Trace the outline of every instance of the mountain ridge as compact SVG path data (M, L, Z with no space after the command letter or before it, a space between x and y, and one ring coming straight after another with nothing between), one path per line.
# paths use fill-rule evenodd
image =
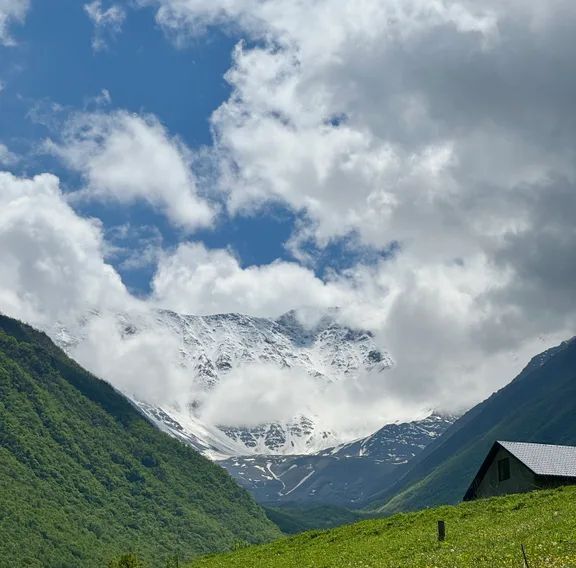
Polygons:
M374 494L391 484L405 471L408 463L455 421L455 416L444 416L434 413L420 421L387 425L370 436L313 454L301 456L241 456L227 459L221 463L243 487L247 489L259 502L267 506L306 505L329 505L357 509L365 505Z
M573 338L532 358L518 376L514 380L468 412L417 457L405 474L391 486L378 495L374 496L371 506L385 513L390 513L444 504L452 504L459 501L492 444L497 438L528 442L576 445L576 342Z
M159 427L179 438L187 438L195 448L213 459L224 459L233 455L266 454L305 454L336 445L342 441L341 434L323 426L322 419L313 409L302 408L289 419L269 421L253 426L238 424L221 425L205 421L202 414L204 401L231 373L255 365L264 365L280 373L295 372L305 375L319 387L353 379L362 373L381 373L394 364L392 358L378 346L371 332L339 324L335 319L338 309L317 314L311 324L306 325L300 321L295 311L288 312L276 319L260 318L239 314L219 314L207 316L182 315L168 310L156 310L152 315L136 312L113 314L114 324L120 341L127 344L145 333L170 334L178 348L171 354L169 363L187 376L187 383L180 399L162 403L124 390ZM75 358L87 340L87 329L103 315L93 311L79 319L78 325L70 327L55 325L49 331L55 342Z

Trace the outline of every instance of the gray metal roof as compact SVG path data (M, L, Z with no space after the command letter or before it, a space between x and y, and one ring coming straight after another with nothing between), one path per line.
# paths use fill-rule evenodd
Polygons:
M576 447L572 446L565 446L541 444L499 441L498 443L523 463L537 475L565 477L576 477Z

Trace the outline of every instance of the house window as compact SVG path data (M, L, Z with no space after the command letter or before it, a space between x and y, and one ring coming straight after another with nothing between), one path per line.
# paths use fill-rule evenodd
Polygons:
M505 481L510 479L510 462L509 458L505 458L498 461L498 478L499 482Z

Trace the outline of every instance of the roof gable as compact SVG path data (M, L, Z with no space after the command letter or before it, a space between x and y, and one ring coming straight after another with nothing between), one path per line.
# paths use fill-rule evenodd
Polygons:
M572 478L576 479L576 446L567 446L501 441L495 441L463 498L466 501L474 498L477 489L493 461L496 454L500 448L504 449L527 467L535 474L541 476Z
M500 441L498 443L537 475L560 477L572 477L576 478L576 447L572 446L566 446Z

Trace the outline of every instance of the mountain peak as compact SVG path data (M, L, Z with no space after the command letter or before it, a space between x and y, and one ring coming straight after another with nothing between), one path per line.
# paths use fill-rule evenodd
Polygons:
M178 390L170 393L164 388L148 388L141 392L133 392L122 385L122 376L114 376L114 365L108 365L104 370L112 375L103 376L131 396L143 411L164 429L181 438L185 436L202 452L213 457L264 452L275 454L310 453L348 439L346 432L335 432L325 427L323 416L311 403L295 409L294 419L287 420L282 415L249 428L243 424L254 422L253 412L235 401L229 383L241 373L248 374L257 368L265 368L267 373L278 375L275 380L290 380L291 373L321 388L326 385L355 379L359 374L383 371L392 365L392 359L377 343L369 331L349 327L338 322L339 308L325 310L291 310L276 320L233 313L203 316L183 315L167 310L159 310L150 314L135 313L108 314L116 323L120 352L124 353L143 336L172 339L173 347L162 353L165 366L179 375ZM86 326L104 316L91 313L75 330L60 327L51 334L73 357L92 351L87 346L92 340ZM256 400L269 400L266 383L251 381L250 386ZM209 401L226 399L226 408L220 412L210 404L212 418L207 421L204 411ZM234 409L239 422L228 424L230 409ZM150 392L161 392L163 400L156 399ZM219 427L223 413L227 421L226 427ZM151 376L146 381L161 381L165 378ZM93 367L92 371L102 375L99 368ZM80 360L89 367L91 360ZM274 409L265 415L273 417Z

